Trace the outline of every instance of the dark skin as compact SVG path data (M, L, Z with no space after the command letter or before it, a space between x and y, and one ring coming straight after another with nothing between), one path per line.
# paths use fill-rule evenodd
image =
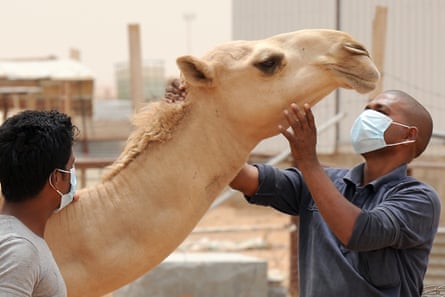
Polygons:
M361 209L349 202L337 189L326 174L318 159L316 152L317 133L313 115L309 105L305 104L301 109L296 104L292 104L289 109L284 111L284 115L291 128L290 132L280 125L279 130L289 141L293 158L301 172L315 202L322 216L339 240L345 245L349 242L357 219L360 213ZM417 154L416 142L424 140L418 138L418 128L414 126L408 128L395 125L390 125L385 134L386 143L394 143L412 139L417 140L414 142L385 148L363 154L365 164L362 183L366 184L390 172L401 165L410 163ZM369 103L366 108L385 113L395 121L405 124L407 120L403 110L404 100L396 95L388 93L382 93ZM231 187L242 192L248 196L253 196L259 187L258 170L254 166L246 164L231 183Z
M18 219L32 231L39 236L43 238L46 225L47 222L50 217L59 206L61 201L60 196L51 186L48 181L47 181L41 191L35 196L21 202L9 202L5 200L0 213L2 214L14 216ZM70 174L54 170L50 177L54 187L63 193L67 193L70 189ZM71 156L67 164L65 169L69 169L72 168L75 160L72 153ZM75 195L74 201L78 200L79 196Z

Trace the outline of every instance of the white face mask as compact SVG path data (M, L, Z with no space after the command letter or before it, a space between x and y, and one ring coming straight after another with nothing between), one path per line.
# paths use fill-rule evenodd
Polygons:
M401 142L390 144L386 144L384 137L385 132L392 123L403 127L410 128L410 126L396 122L395 122L389 117L380 112L371 109L367 109L361 113L352 126L350 136L352 145L356 153L361 154L380 149L389 146L393 146L402 144L415 142L415 140L406 140Z
M64 173L69 173L70 175L70 189L68 193L64 194L60 191L54 187L51 181L51 175L49 178L49 182L52 188L61 196L61 200L59 208L55 210L56 213L68 205L73 201L75 192L77 188L77 180L75 172L75 167L73 166L69 171L61 169L56 168L56 171L57 170Z

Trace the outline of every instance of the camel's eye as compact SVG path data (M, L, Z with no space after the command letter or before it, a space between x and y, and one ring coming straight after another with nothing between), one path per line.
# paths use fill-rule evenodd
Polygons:
M276 70L280 68L283 59L283 55L272 55L261 61L254 64L255 67L265 74L272 74L276 72Z

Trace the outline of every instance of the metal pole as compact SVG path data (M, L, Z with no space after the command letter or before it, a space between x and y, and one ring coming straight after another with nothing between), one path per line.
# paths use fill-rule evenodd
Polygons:
M336 0L336 30L341 30L341 0ZM340 123L337 123L335 127L335 144L334 151L337 152L338 150L340 139ZM335 91L335 109L334 113L337 114L340 112L340 90L338 87Z

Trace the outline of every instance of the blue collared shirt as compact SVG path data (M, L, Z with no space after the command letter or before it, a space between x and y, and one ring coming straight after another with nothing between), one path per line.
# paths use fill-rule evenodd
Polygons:
M282 170L265 165L256 165L259 170L259 179L260 185L256 194L252 197L245 197L251 203L269 206L288 214L300 216L299 233L299 253L300 297L328 297L332 296L353 297L383 296L388 297L420 297L423 289L423 279L427 268L428 258L439 223L440 211L440 199L433 188L406 174L408 166L404 165L366 185L361 185L364 164L360 164L350 170L327 168L326 172L339 191L352 203L362 209L349 242L345 247L334 235L319 212L299 171L294 168Z

